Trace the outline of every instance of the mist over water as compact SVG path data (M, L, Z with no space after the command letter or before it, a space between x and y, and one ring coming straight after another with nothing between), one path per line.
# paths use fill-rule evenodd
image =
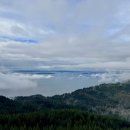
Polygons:
M30 95L37 94L41 94L45 96L50 96L58 94L69 93L78 89L86 88L92 86L93 86L104 83L113 83L125 81L130 79L130 72L128 71L103 71L19 71L15 72L7 72L5 73L1 72L0 75L0 83L1 81L0 88L0 95L4 95L9 97L20 96Z

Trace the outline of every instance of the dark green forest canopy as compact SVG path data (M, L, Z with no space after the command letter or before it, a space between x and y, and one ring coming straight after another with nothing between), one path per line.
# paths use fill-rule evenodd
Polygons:
M35 112L23 114L12 114L0 115L0 130L42 130L129 130L130 128L130 123L127 122L119 119L106 116L101 116L94 114L78 110L70 109L65 109L63 110L47 110L40 112Z

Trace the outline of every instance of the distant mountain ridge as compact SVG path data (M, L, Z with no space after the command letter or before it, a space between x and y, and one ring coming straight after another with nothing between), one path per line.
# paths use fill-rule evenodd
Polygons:
M80 89L73 92L60 95L56 95L51 97L45 97L41 95L24 96L20 96L16 97L12 100L2 96L0 96L0 112L22 112L35 111L39 111L45 109L50 109L57 108L55 109L64 108L76 108L83 109L88 111L92 111L101 114L113 114L120 115L128 119L130 118L130 81L123 83L103 84L87 88Z

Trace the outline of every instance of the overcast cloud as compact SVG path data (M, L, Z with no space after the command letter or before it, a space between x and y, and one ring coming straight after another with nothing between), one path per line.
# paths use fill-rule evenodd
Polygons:
M9 73L7 74L3 74L3 70L8 70L11 72L12 69L21 69L26 70L30 69L57 70L83 70L92 69L119 70L130 69L130 4L130 0L0 0L0 70L0 83L1 81L0 89L7 88L7 84L11 84L15 88L22 80L22 84L18 87L28 88L28 86L32 87L36 87L38 85L28 77L20 76ZM101 81L102 83L107 77L107 80L111 81L111 77L108 77L104 74ZM120 78L123 76L121 74Z
M73 69L71 68L78 69L96 68L107 69L130 69L130 42L130 1L128 0L73 0L37 0L37 2L34 0L24 0L20 1L16 0L0 0L0 52L1 66L8 66L10 65L14 67L23 68L23 64L26 70L30 67L49 69Z

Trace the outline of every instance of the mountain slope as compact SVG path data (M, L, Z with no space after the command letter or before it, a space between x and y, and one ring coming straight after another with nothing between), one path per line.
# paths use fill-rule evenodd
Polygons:
M113 114L120 115L127 118L128 120L130 117L130 82L125 82L125 83L105 84L98 85L93 87L80 89L73 92L60 95L56 95L51 97L45 97L41 95L35 95L22 97L15 97L14 100L7 99L13 103L14 105L14 109L15 110L21 112L37 111L50 108L58 108L56 109L63 108L78 108L83 109L89 111L93 111L97 113L104 114ZM8 104L4 104L0 106L7 108ZM15 106L19 106L17 107L15 107Z
M16 111L17 107L17 103L16 105L15 101L12 100L3 96L0 96L0 113L12 112Z
M130 82L125 82L125 83L107 84L103 84L96 86L88 88L86 88L78 90L75 91L70 94L66 94L58 96L56 96L50 97L54 100L63 100L61 101L65 103L64 104L70 105L88 110L94 111L101 114L113 114L120 115L124 117L129 118L130 116Z

